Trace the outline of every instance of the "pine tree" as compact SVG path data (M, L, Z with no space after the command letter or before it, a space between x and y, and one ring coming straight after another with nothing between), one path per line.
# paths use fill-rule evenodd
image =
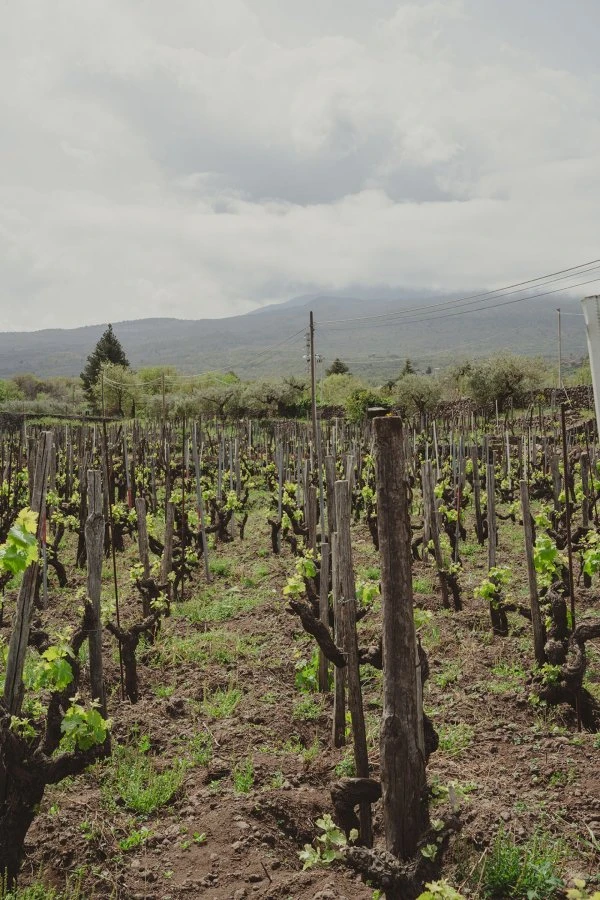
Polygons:
M327 376L335 374L349 374L349 368L343 361L338 358L336 358L326 372Z
M92 353L88 356L86 366L80 376L83 383L84 391L89 401L94 404L94 388L98 381L103 366L107 363L120 366L129 367L129 363L121 344L113 331L111 323L107 328L97 343Z

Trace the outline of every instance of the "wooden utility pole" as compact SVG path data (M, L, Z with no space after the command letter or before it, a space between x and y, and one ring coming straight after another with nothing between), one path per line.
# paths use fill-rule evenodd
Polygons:
M376 472L379 545L381 558L383 678L383 707L380 738L381 776L386 850L402 860L412 859L417 852L417 845L428 824L425 761L421 740L423 715L420 686L420 673L413 614L411 535L407 476L402 424L399 418L383 417L374 419L374 449Z
M561 323L561 312L560 308L557 308L558 320L558 387L561 388L562 386L562 346Z
M314 344L314 325L313 312L310 311L309 333L310 335L310 357L311 391L312 425L314 447L316 455L318 475L319 508L321 535L325 535L325 509L323 485L321 442L320 430L318 426L316 391L316 362Z

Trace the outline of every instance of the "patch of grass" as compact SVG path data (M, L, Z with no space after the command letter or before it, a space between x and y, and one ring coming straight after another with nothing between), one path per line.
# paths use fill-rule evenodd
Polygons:
M450 755L458 755L468 748L471 744L474 735L474 731L472 727L464 723L441 725L439 729L439 750Z
M433 676L433 680L439 687L444 688L458 681L462 673L462 669L460 663L456 662L447 662L442 668L440 672Z
M167 699L171 697L175 691L175 687L171 685L164 685L160 684L156 685L152 688L154 694L159 698Z
M371 581L379 582L381 577L380 569L377 567L367 567L363 570L364 578Z
M254 785L254 770L252 757L248 757L247 759L239 763L234 767L232 775L235 792L241 794L249 793Z
M213 718L225 718L232 715L235 711L242 697L242 691L237 688L231 687L227 689L218 689L202 701L202 711Z
M253 570L253 574L254 578L261 580L270 575L271 571L269 567L265 564L257 564Z
M421 635L428 649L432 649L439 644L441 634L439 626L435 623L433 612L416 607L414 610L414 620L415 628Z
M187 764L180 761L161 771L155 765L151 758L130 748L118 749L112 760L113 765L103 786L103 793L105 801L109 807L113 806L116 797L120 798L126 808L141 815L150 815L170 802L181 788L187 769Z
M209 569L210 573L219 577L229 577L231 574L233 566L231 560L221 558L214 558L209 560Z
M297 735L291 735L287 740L280 745L279 752L284 753L288 753L296 755L301 754L304 749L304 746Z
M336 766L334 770L337 777L355 777L356 771L354 759L352 754L349 751Z
M140 829L134 829L125 837L118 842L119 847L123 852L127 852L145 843L151 835L150 829L143 827Z
M315 761L318 757L321 751L320 743L316 734L315 737L311 745L302 749L302 759L304 764L307 765Z
M191 599L183 603L176 604L173 609L174 616L185 618L192 622L220 622L225 621L240 613L253 609L263 601L263 596L259 593L243 595L239 587L232 587L223 593L212 588L205 591L202 596Z
M41 881L37 880L29 886L20 887L18 886L9 890L4 879L0 880L0 900L86 900L89 894L84 894L81 887L81 881L79 878L66 887L64 891L47 886Z
M517 691L520 687L522 690L522 683L526 674L524 668L518 663L514 663L501 661L494 666L491 671L494 678L486 682L486 687L491 693L502 694Z
M201 731L194 735L188 745L188 750L192 763L196 766L207 766L212 758L213 750L213 741L211 735L207 732Z
M417 576L413 578L413 593L428 594L432 593L434 589L432 579L426 576Z
M487 856L476 870L473 876L474 884L478 884L483 898L526 898L526 900L548 900L556 896L563 883L559 875L560 865L565 856L565 848L562 843L551 840L547 835L535 834L527 841L520 845L516 843L514 837L502 829L498 833Z
M306 696L297 702L294 706L292 716L294 720L308 721L310 722L318 720L322 713L322 701L319 697Z
M197 635L190 635L183 637L162 632L158 636L150 651L150 657L154 665L160 668L173 668L186 663L192 663L199 664L206 663L208 659L206 651L199 643Z
M272 777L270 784L270 788L273 790L281 789L285 781L284 774L280 771L276 771Z

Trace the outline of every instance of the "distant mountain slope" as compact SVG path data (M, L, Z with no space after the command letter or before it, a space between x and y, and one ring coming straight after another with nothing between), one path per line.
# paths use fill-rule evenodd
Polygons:
M134 368L167 363L189 373L214 369L233 370L243 377L304 373L305 333L311 308L317 325L316 346L326 365L337 356L348 361L354 373L377 379L392 377L407 356L420 368L442 367L458 358L485 356L501 350L557 358L557 305L570 314L563 317L563 358L581 358L586 352L584 320L579 301L558 294L524 303L458 316L448 315L428 321L378 320L344 322L340 320L396 313L414 303L414 292L409 300L379 300L329 296L306 296L240 316L219 319L189 320L154 318L112 324ZM48 329L39 332L0 332L0 378L29 371L40 376L78 375L106 325L97 325L70 329Z

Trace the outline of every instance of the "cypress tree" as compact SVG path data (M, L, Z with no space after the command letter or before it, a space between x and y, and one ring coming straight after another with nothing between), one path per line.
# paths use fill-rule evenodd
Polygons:
M84 391L89 401L94 403L94 388L98 381L103 366L108 363L128 367L129 363L122 346L115 334L110 323L96 345L93 352L88 356L86 365L80 376L83 383Z

